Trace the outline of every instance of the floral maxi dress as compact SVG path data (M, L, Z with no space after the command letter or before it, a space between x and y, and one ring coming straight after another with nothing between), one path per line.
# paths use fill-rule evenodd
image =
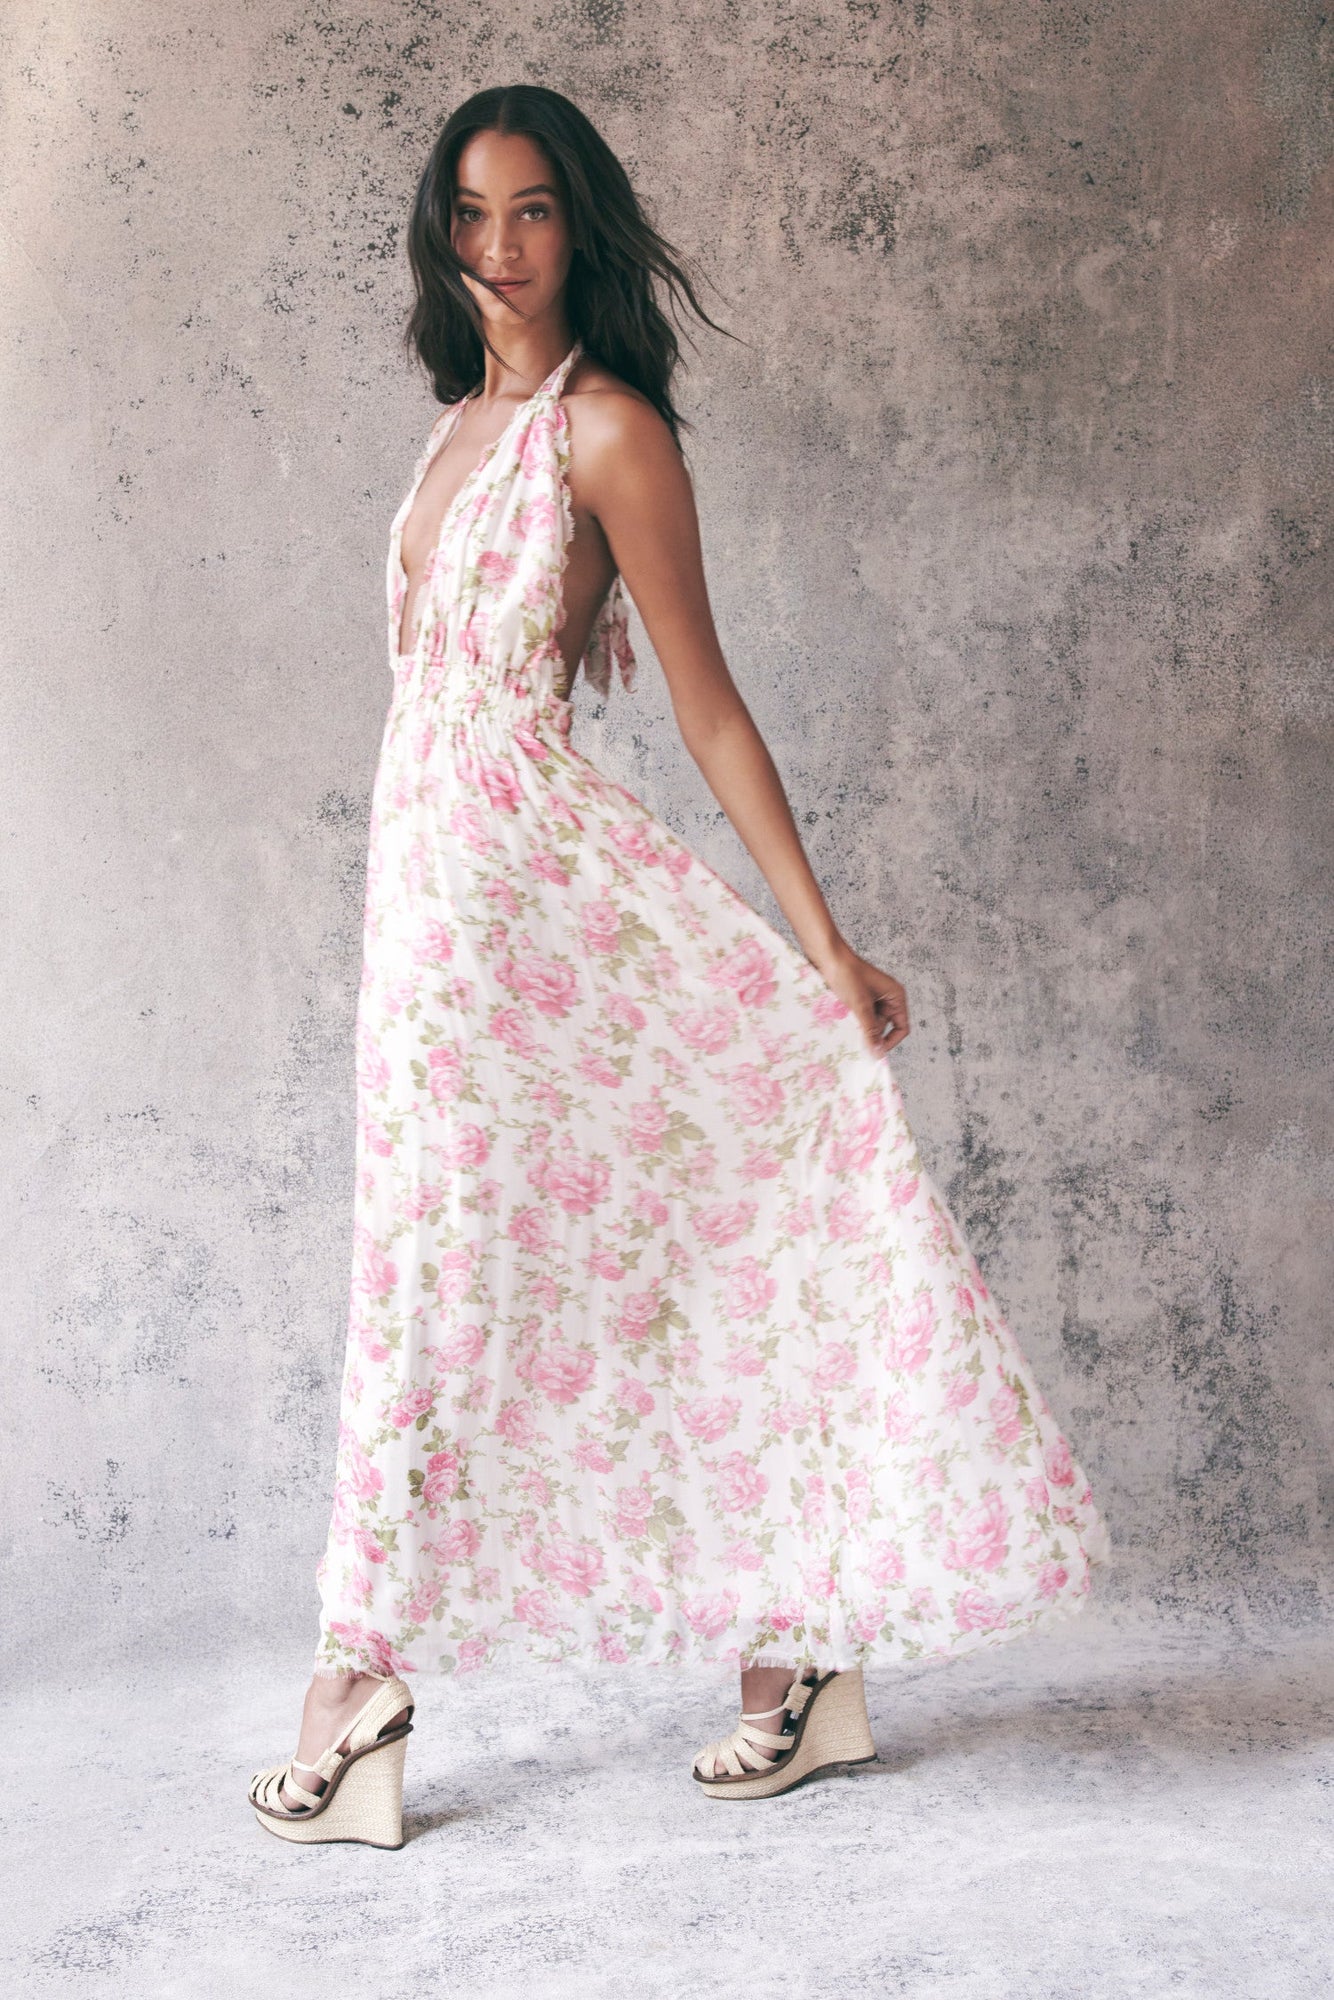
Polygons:
M374 790L359 1008L353 1274L332 1522L319 1576L323 1606L317 1672L472 1671L517 1645L543 1661L734 1661L829 1670L959 1655L1081 1606L1109 1540L1088 1485L948 1208L922 1166L893 1075L814 967L638 800L573 749L557 641L570 514L564 382L577 346L514 418L454 499L426 574L414 649L399 656L402 526L426 468L463 406L443 412L392 529L387 588L394 684ZM583 664L598 690L634 675L618 581Z

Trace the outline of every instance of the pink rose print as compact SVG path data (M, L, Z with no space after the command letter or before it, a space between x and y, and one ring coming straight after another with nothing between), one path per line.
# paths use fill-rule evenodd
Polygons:
M953 1413L965 1407L976 1398L978 1386L976 1378L965 1373L960 1369L954 1369L947 1378L945 1393L945 1407Z
M690 1628L699 1636L710 1639L716 1638L727 1629L736 1613L740 1594L729 1588L713 1594L702 1594L682 1603L682 1614Z
M536 1431L531 1404L525 1399L512 1399L504 1404L498 1414L495 1427L498 1435L509 1445L522 1450L528 1449L536 1440Z
M822 1025L848 1018L852 1010L831 991L825 988L817 997L812 1007L812 1012L816 1021Z
M489 1024L492 1036L515 1055L525 1057L533 1055L537 1046L529 1024L521 1014L511 1007L493 1010Z
M631 1345L647 1341L650 1337L653 1323L659 1311L659 1301L656 1292L628 1293L623 1300L614 1322L615 1337L620 1342Z
M630 1106L629 1144L632 1151L651 1154L658 1151L669 1122L667 1110L655 1100Z
M426 919L421 922L413 942L413 957L419 963L431 965L445 965L453 958L455 947L453 937L448 927L441 921Z
M646 1484L618 1490L615 1523L615 1532L623 1539L632 1541L641 1539L647 1530L647 1523L653 1512L653 1497Z
M644 1222L655 1228L659 1228L667 1221L669 1212L666 1203L651 1189L642 1189L636 1196L632 1206L632 1212L637 1220Z
M649 1579L640 1573L631 1577L627 1590L627 1594L633 1604L653 1614L661 1612L663 1608L663 1599Z
M616 1394L618 1406L623 1410L640 1416L649 1414L654 1406L654 1396L647 1387L631 1377L621 1377L618 1383Z
M1004 1608L980 1589L973 1587L962 1592L956 1602L955 1609L956 1622L962 1631L986 1631L1003 1627L1006 1621Z
M473 1254L468 1247L461 1247L442 1253L436 1285L436 1294L442 1305L458 1303L467 1296L473 1281Z
M440 1580L432 1578L423 1581L413 1596L404 1607L404 1615L407 1623L418 1624L424 1623L441 1594L443 1586Z
M623 1080L620 1072L606 1055L599 1051L586 1051L580 1058L578 1072L581 1079L599 1088L620 1089Z
M394 1151L393 1143L383 1126L372 1120L363 1120L360 1127L363 1143L367 1149L382 1158L390 1157Z
M735 1007L723 1004L683 1010L673 1018L672 1026L686 1047L700 1054L718 1054L731 1043L740 1022Z
M897 1443L906 1442L912 1438L918 1427L918 1418L906 1395L894 1394L885 1397L884 1433L887 1438Z
M743 1512L758 1505L768 1492L769 1482L739 1451L734 1451L720 1462L717 1469L717 1488L720 1506L727 1512Z
M829 1172L837 1176L864 1173L869 1169L875 1156L884 1126L884 1111L882 1101L873 1096L840 1121L828 1151L827 1164Z
M431 1455L427 1462L421 1496L423 1505L429 1512L456 1496L460 1478L460 1462L456 1452L446 1449Z
M820 1350L817 1365L811 1378L812 1386L817 1392L826 1393L852 1380L856 1373L858 1364L855 1352L848 1343L832 1341L824 1343Z
M391 1079L391 1072L387 1062L368 1030L361 1029L357 1038L357 1079L365 1092L377 1095L386 1089Z
M679 1406L678 1413L680 1423L690 1436L703 1443L716 1443L733 1428L740 1414L741 1403L739 1398L732 1396L710 1397L702 1396Z
M439 1351L440 1365L447 1371L470 1368L480 1359L485 1349L486 1337L484 1330L475 1324L468 1324L461 1327L441 1344Z
M785 1094L782 1084L774 1077L753 1064L742 1064L733 1074L728 1104L741 1125L752 1126L769 1122L783 1110Z
M1012 1386L1005 1384L989 1398L988 1409L992 1422L993 1434L1000 1444L1007 1447L1018 1441L1023 1432L1022 1410L1019 1396Z
M776 991L773 959L755 939L748 939L716 964L707 975L711 984L724 987L734 992L743 1005L750 1007L763 1007L772 1000Z
M411 1389L395 1404L390 1413L390 1421L397 1429L405 1429L419 1417L430 1411L435 1401L433 1390L426 1386L419 1386Z
M764 1565L764 1551L753 1537L738 1533L729 1538L725 1548L726 1559L730 1568L757 1574Z
M606 830L609 839L625 858L651 866L660 862L661 856L646 826L637 820L624 820L608 826Z
M888 1367L913 1375L921 1370L931 1352L936 1323L936 1312L933 1294L923 1291L895 1320L885 1345L885 1360Z
M462 1672L474 1670L483 1664L490 1650L490 1642L484 1633L463 1639L459 1644L457 1658L457 1671Z
M517 1592L513 1601L514 1616L519 1622L526 1625L542 1637L552 1637L560 1630L560 1620L548 1592L540 1588Z
M993 1490L979 1503L965 1513L955 1535L947 1538L942 1560L946 1569L967 1569L996 1570L1008 1554L1007 1540L1009 1521L999 1492Z
M440 1151L443 1163L448 1167L456 1169L471 1169L485 1164L490 1155L491 1143L482 1126L464 1122L456 1127L451 1137L442 1144Z
M786 1632L803 1621L803 1609L799 1600L789 1597L776 1602L762 1620L762 1624L767 1626L777 1633Z
M599 1161L582 1159L571 1154L542 1161L538 1168L530 1171L530 1180L548 1194L570 1215L588 1214L606 1196L611 1178L609 1167Z
M559 960L545 956L531 949L521 948L499 959L496 966L496 973L502 984L528 1002L538 1012L553 1019L563 1019L575 1004L578 992L578 979L572 968Z
M748 1256L733 1264L728 1271L724 1294L724 1312L732 1321L746 1321L757 1317L765 1312L776 1296L777 1284L755 1257Z
M754 1377L764 1373L767 1365L764 1353L754 1341L739 1344L730 1349L723 1365L727 1374L732 1377Z
M836 1198L830 1205L827 1217L827 1231L831 1240L853 1242L858 1241L865 1235L870 1217L869 1213L850 1190Z
M570 879L567 869L557 854L545 849L537 849L530 854L530 867L535 875L561 889L566 888Z
M444 1189L438 1183L421 1184L403 1199L403 1210L409 1220L419 1220L441 1204L444 1198Z
M1068 1486L1073 1484L1075 1475L1068 1444L1061 1438L1045 1452L1045 1468L1048 1481L1054 1486Z
M353 1531L353 1543L364 1559L376 1565L386 1561L386 1552L383 1547L366 1528L358 1526Z
M758 1211L758 1204L751 1199L716 1203L699 1211L693 1219L696 1232L707 1242L717 1248L726 1247L744 1235L750 1227Z
M602 1010L605 1019L615 1028L626 1029L637 1033L647 1025L647 1014L625 994L615 993L606 998Z
M902 1551L894 1542L882 1541L875 1545L867 1571L869 1579L875 1586L883 1588L899 1583L906 1574L906 1565Z
M544 1553L543 1572L548 1579L573 1597L587 1598L602 1579L604 1571L604 1558L601 1550L593 1543L559 1535L554 1538Z
M620 915L614 905L604 898L585 906L580 917L580 930L585 944L590 952L609 955L617 949L620 937Z
M511 1217L509 1233L514 1242L524 1249L535 1254L544 1251L551 1239L549 1222L545 1211L537 1206L515 1208Z
M497 551L486 551L480 556L478 567L487 583L500 584L508 582L517 573L518 565L515 558L501 554Z
M444 1565L456 1562L470 1561L481 1547L482 1537L475 1525L468 1520L454 1520L433 1546L438 1560Z
M354 1278L354 1286L357 1291L372 1299L383 1299L399 1283L399 1269L373 1242L361 1246L359 1266Z
M594 1357L585 1351L573 1349L554 1339L547 1347L534 1354L527 1365L526 1378L554 1404L564 1406L574 1402L584 1393L592 1382L595 1370Z
M1065 1565L1057 1561L1049 1560L1042 1565L1038 1577L1038 1595L1045 1600L1056 1598L1065 1589L1069 1581L1069 1571Z

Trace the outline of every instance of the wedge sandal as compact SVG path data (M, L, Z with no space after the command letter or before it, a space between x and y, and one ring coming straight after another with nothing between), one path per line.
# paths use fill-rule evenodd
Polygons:
M877 1754L867 1717L861 1669L824 1674L811 1682L795 1679L779 1708L753 1714L741 1713L739 1728L729 1736L706 1746L696 1757L692 1775L709 1797L741 1800L776 1797L824 1771L875 1761ZM755 1725L777 1714L786 1717L780 1734ZM714 1775L717 1763L723 1766L723 1775Z
M339 1740L313 1766L291 1760L253 1775L247 1795L261 1826L281 1838L297 1843L352 1842L393 1850L402 1847L402 1788L407 1736L411 1733L412 1695L405 1683L395 1678L381 1681ZM323 1789L314 1793L294 1773L303 1772L323 1781ZM282 1802L283 1789L300 1803L294 1808ZM393 1720L406 1708L409 1719L395 1725Z

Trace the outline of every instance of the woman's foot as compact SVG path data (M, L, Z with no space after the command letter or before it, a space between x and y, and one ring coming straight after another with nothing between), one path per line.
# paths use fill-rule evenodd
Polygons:
M296 1782L315 1797L324 1793L326 1781L318 1775L317 1761L335 1746L344 1751L351 1725L373 1691L378 1677L362 1674L332 1676L314 1675L306 1693L296 1755L292 1760ZM279 1793L281 1804L295 1810L302 1804L283 1786ZM407 1720L412 1710L406 1706L385 1727L395 1727Z
M786 1699L796 1682L811 1685L817 1677L813 1671L802 1672L787 1668L752 1668L741 1670L741 1712L749 1755L758 1760L757 1769L773 1763L786 1746L767 1743L756 1738L789 1736L790 1715ZM695 1767L705 1779L727 1776L729 1769L718 1746L708 1746L714 1753L702 1752Z

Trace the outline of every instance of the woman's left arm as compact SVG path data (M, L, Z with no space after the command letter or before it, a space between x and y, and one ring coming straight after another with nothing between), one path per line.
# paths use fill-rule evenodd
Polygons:
M763 873L808 960L857 1016L872 1052L884 1055L910 1032L906 995L900 982L860 957L841 936L808 861L777 769L727 667L716 632L705 580L696 507L687 469L668 427L646 401L623 392L571 397L571 488L575 506L595 516L661 663L682 738L711 790Z

